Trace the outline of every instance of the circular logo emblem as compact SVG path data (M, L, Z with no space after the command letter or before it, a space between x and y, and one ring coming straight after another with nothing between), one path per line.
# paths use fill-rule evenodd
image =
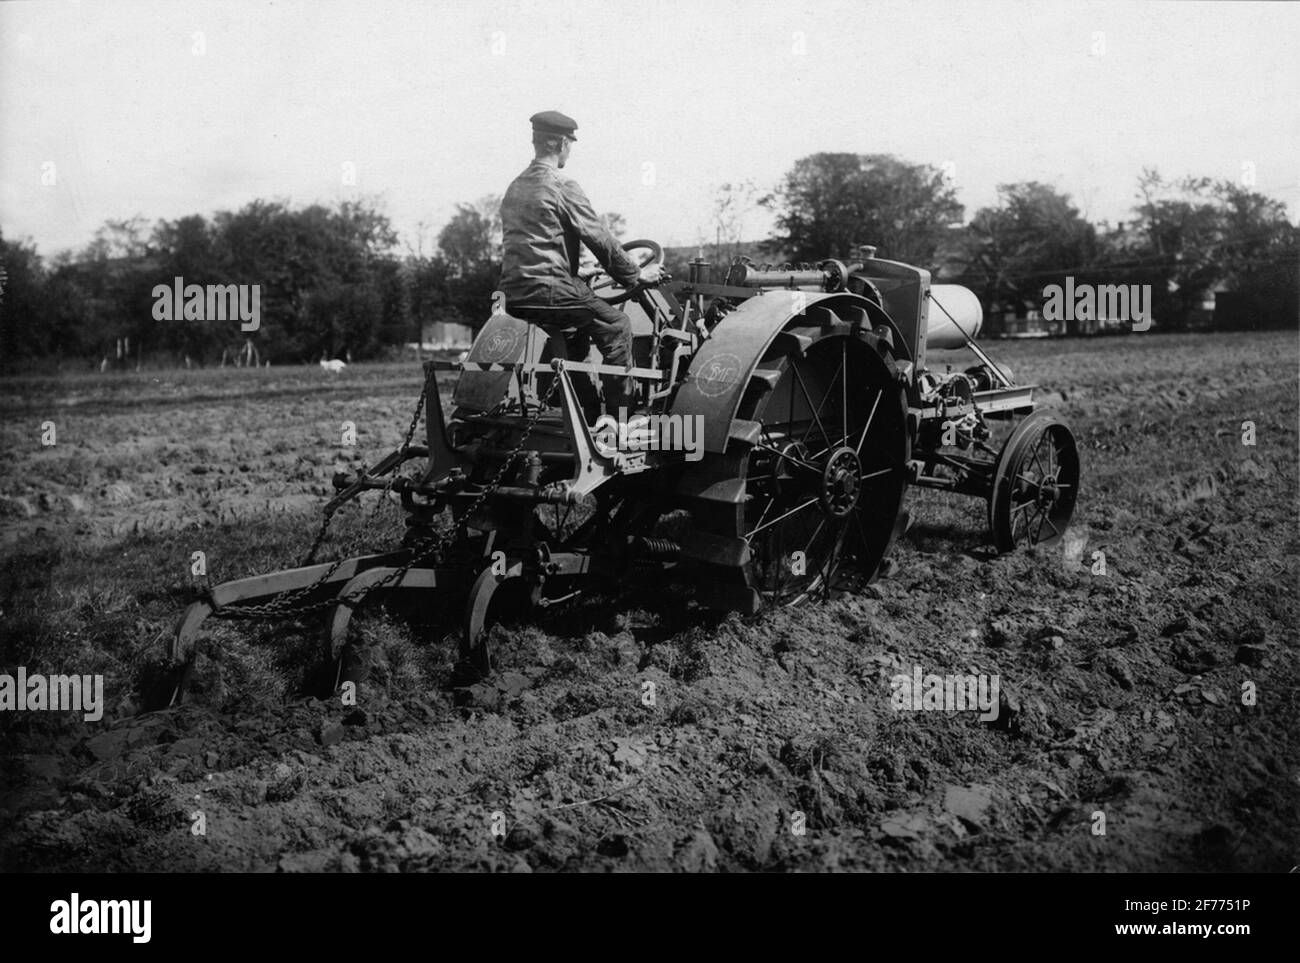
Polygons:
M523 328L510 324L496 326L493 330L484 332L480 339L481 355L476 360L484 363L509 362L514 360L519 350Z
M721 353L706 361L695 378L699 391L707 397L719 397L737 384L740 378L742 368L740 359L735 354Z

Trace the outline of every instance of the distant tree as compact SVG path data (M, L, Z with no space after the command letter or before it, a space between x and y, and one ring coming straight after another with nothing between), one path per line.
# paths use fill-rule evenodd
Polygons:
M321 353L329 358L342 357L348 353L357 358L373 355L379 346L381 326L377 323L383 316L383 297L381 287L374 278L358 283L343 283L326 280L306 294L304 301L304 313L311 319L312 331Z
M132 358L153 353L216 360L225 348L239 348L250 335L240 329L239 319L161 321L153 317L154 288L182 278L185 285L258 285L262 328L250 336L262 357L283 361L315 359L322 351L366 356L388 342L406 339L410 333L410 312L394 249L396 237L386 216L368 199L294 209L282 202L257 200L234 212L219 212L209 220L197 214L149 226L142 218L106 222L83 250L59 257L42 276L41 314L10 312L1 336L11 355L22 343L38 353L113 355L120 339L130 339ZM0 250L21 287L29 275L26 260L35 250L5 244Z
M1095 229L1071 203L1069 196L1036 181L998 186L999 205L977 211L966 231L965 257L966 267L960 279L976 289L990 308L1020 312L1041 302L1044 286L1063 283L1067 275L1081 282L1091 279L1087 276L1097 259L1098 243Z
M488 224L489 260L501 262L503 248L503 229L500 211L502 198L498 195L485 195L474 203L474 207Z
M473 274L492 262L493 249L491 221L478 208L468 204L457 204L457 212L439 234L438 247L453 276L458 278Z
M45 355L57 341L57 333L48 325L51 317L46 301L48 284L46 271L34 245L30 240L8 241L0 233L0 353L0 362Z
M924 266L932 265L950 223L962 220L963 208L941 171L928 165L912 164L889 155L863 155L847 153L818 153L798 160L775 191L760 201L776 213L777 233L768 246L773 250L784 250L796 261L814 261L828 257L851 259L858 244L874 244L881 256Z
M452 320L478 327L486 320L490 313L492 295L499 281L502 253L502 233L499 196L489 195L473 203L457 204L457 212L439 234L438 247L446 272L446 287Z
M1223 279L1237 289L1245 290L1260 284L1263 276L1275 277L1279 268L1294 279L1300 263L1300 228L1290 222L1285 204L1228 181L1220 181L1212 189L1221 211L1221 239L1215 252L1223 272Z
M452 309L447 264L441 258L411 257L406 260L411 315L418 331L422 331L425 324L440 319Z
M1258 302L1261 309L1271 313L1288 312L1285 302L1295 300L1300 259L1300 231L1289 221L1284 204L1231 182L1198 177L1166 182L1156 170L1145 170L1140 178L1133 228L1141 242L1135 254L1143 281L1153 284L1158 312L1163 306L1168 327L1181 327L1210 289L1220 282ZM1283 316L1275 322L1293 324L1296 319Z
M171 222L159 221L153 231L150 246L158 252L160 262L157 283L170 285L177 276L183 278L186 284L226 284L227 264L216 248L217 234L215 227L200 215L190 215ZM169 323L160 331L164 346L180 356L200 361L207 355L217 355L230 332L214 320Z
M373 288L397 240L387 218L370 201L346 201L331 209L317 204L297 211L279 202L254 201L236 213L223 212L214 217L214 253L225 283L261 284L262 329L255 334L262 355L285 360L311 360L323 353L351 351L354 357L364 357L378 343L370 333L386 323L379 311L365 321L357 305L384 304L376 289L353 294L340 293L340 287ZM237 327L225 327L225 338L240 342L244 336Z
M1151 284L1155 313L1161 326L1175 329L1185 327L1193 309L1202 302L1207 292L1225 272L1219 257L1224 223L1222 210L1214 194L1214 182L1208 178L1186 178L1173 182L1165 181L1155 169L1145 169L1140 177L1133 229L1140 241L1127 252L1137 256L1125 259L1118 265L1126 270L1125 282Z
M141 257L149 252L149 246L147 242L148 222L140 214L128 219L109 219L96 232L94 238L83 253L83 257L87 259L110 260L115 259Z
M76 285L79 297L72 299L87 314L76 322L81 329L76 340L123 363L142 358L146 347L155 348L161 340L151 313L151 290L159 281L156 258L148 242L148 225L144 218L138 216L125 220L109 220L97 230L93 239L60 273L60 282ZM118 358L119 345L123 354Z
M1214 188L1223 210L1224 241L1219 250L1226 286L1248 298L1252 324L1285 327L1300 327L1300 227L1290 222L1284 204L1229 182L1221 182Z
M69 255L54 259L43 293L44 323L34 322L48 334L43 338L37 330L29 332L34 344L40 342L44 353L61 357L99 357L105 346L105 337L86 290Z

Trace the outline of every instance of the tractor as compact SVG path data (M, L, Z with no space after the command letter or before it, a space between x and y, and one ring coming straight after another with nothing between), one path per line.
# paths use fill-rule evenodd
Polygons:
M908 488L940 489L985 499L992 541L998 553L1062 538L1078 496L1079 456L1072 432L1058 417L1034 407L1034 385L1019 385L973 341L981 321L980 303L967 288L931 282L929 271L877 257L874 247L860 247L854 260L772 266L739 258L717 271L700 256L689 263L688 277L624 291L605 274L588 278L595 294L625 309L635 327L630 368L568 357L563 332L513 318L500 300L463 360L425 362L424 385L403 444L366 471L336 474L316 547L338 507L370 490L397 496L405 513L406 535L391 551L318 563L216 585L188 607L170 644L169 702L181 701L195 661L201 628L209 617L274 618L321 612L324 623L323 655L336 687L363 671L349 628L355 612L368 598L401 591L424 607L464 606L456 676L471 681L494 671L488 629L498 618L547 608L657 572L703 606L749 614L831 595L855 578L861 586L879 577L902 521ZM602 376L631 376L637 387L638 413L589 424L580 399ZM927 350L962 347L972 351L974 363L962 371L931 371ZM642 265L663 259L659 244L641 239L623 246ZM456 374L448 415L439 391L438 373Z

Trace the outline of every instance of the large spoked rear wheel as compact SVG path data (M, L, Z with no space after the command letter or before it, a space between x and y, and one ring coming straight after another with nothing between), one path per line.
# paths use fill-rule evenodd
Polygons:
M743 498L735 505L714 504L696 511L695 521L702 530L744 540L744 562L730 569L720 564L704 566L698 577L717 580L720 588L739 587L756 607L795 605L833 588L838 576L854 570L867 581L875 577L888 551L905 492L909 451L905 397L877 340L849 334L846 323L837 332L817 337L818 328L793 328L802 338L781 334L763 356L737 410L738 420L758 423L758 434L732 440L725 454L700 467L705 475L743 480Z
M861 342L843 335L819 340L803 356L787 355L763 363L782 372L775 388L760 399L751 417L762 424L760 442L750 450L745 468L747 500L742 513L742 535L750 545L750 581L769 605L793 605L832 585L841 567L850 560L868 579L875 575L887 551L904 494L907 456L906 406L882 359Z
M1032 413L1022 421L1007 439L996 465L989 502L989 521L997 551L1006 553L1027 545L1052 545L1061 538L1069 524L1078 495L1079 459L1075 438L1069 428L1052 413L1040 410Z

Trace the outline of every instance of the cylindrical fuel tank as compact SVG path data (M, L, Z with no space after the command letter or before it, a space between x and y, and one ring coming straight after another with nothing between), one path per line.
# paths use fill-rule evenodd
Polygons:
M950 284L933 284L930 289L932 303L929 310L926 343L927 348L955 348L965 346L965 341L961 332L971 339L975 338L982 324L982 306L977 296L970 290L960 285Z

